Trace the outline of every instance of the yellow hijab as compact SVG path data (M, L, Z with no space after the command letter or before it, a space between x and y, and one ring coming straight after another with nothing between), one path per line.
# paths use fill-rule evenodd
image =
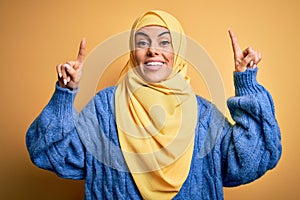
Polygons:
M131 49L130 58L123 70L115 96L116 120L120 145L126 162L136 184L141 194L144 199L172 199L179 191L184 182L188 176L193 152L195 131L197 116L197 104L195 95L189 83L189 79L186 74L187 68L187 64L181 57L184 51L185 45L185 35L180 24L174 17L167 13L162 11L148 11L136 20L132 28L130 39L130 45ZM155 25L165 27L170 31L174 53L173 71L167 80L157 83L149 83L139 76L135 69L134 43L136 30L149 25Z

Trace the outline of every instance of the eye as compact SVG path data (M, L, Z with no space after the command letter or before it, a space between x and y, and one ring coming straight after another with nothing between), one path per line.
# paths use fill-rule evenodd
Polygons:
M146 41L138 41L136 44L137 47L140 48L148 48L150 45L150 43Z
M161 46L166 47L170 45L170 41L166 40L162 41L160 43Z

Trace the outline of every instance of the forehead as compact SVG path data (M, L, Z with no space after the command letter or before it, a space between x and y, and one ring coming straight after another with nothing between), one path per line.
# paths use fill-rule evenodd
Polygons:
M146 26L144 27L143 27L137 30L135 34L136 36L140 35L143 36L145 34L149 36L150 37L165 36L170 36L169 30L167 28L160 26ZM143 34L138 34L140 33L145 33ZM162 35L160 34L165 33Z

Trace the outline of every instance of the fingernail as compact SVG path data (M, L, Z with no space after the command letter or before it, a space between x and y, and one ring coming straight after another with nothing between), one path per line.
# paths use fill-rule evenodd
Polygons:
M62 73L57 74L59 75L59 78L62 78Z
M253 65L253 61L250 61L250 67L254 66Z
M63 79L64 85L67 85L67 80L65 79Z
M64 64L64 67L68 70L72 67L68 64Z
M254 63L253 68L256 68L258 66L255 64Z

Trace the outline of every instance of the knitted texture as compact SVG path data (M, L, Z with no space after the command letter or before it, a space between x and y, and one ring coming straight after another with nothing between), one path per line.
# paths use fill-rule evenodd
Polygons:
M275 116L274 106L271 96L264 87L258 84L256 80L257 69L244 72L234 73L236 96L229 99L227 103L232 117L235 121L234 125L230 124L214 105L197 95L198 111L198 120L195 139L193 156L189 174L181 189L174 199L223 199L223 186L235 186L251 182L262 176L266 171L275 167L281 155L281 144L280 131ZM86 118L85 112L90 112L89 106L84 108L79 119L73 105L74 99L77 92L62 88L56 85L56 89L49 103L31 125L26 135L26 143L31 159L35 165L41 168L52 171L62 178L85 179L85 200L100 199L142 199L129 171L124 168L124 158L115 149L119 144L114 111L114 96L116 87L110 87L99 92L92 101L101 133L98 138L100 142L97 148L97 156L88 150L75 126L78 119L87 124L96 122ZM82 133L88 136L89 131ZM123 166L122 170L117 166Z

